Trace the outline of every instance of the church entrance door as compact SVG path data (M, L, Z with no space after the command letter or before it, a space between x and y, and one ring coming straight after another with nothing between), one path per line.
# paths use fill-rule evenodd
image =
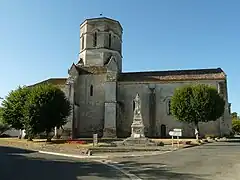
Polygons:
M166 125L162 124L161 127L161 137L164 138L166 137Z

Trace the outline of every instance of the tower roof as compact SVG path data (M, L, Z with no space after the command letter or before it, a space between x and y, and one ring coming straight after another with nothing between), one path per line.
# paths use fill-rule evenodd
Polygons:
M123 29L119 21L109 18L105 17L99 17L95 18L89 18L84 20L80 25L80 27L89 21L110 21L118 24L121 28L123 31Z

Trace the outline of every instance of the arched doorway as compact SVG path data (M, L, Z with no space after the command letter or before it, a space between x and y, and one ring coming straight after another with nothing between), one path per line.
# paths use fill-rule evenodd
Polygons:
M162 124L161 127L161 138L165 138L166 136L166 125Z

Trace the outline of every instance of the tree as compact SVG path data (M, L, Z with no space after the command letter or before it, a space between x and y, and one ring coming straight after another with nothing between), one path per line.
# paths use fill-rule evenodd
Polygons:
M27 97L28 96L30 92L29 88L25 87L20 87L20 86L15 90L11 91L6 98L2 103L2 117L3 123L8 125L12 128L14 128L18 130L20 130L24 128L23 124L24 116L24 112L23 112ZM21 138L21 133L20 136Z
M232 122L232 127L233 133L237 134L240 133L240 120L234 119Z
M240 120L240 118L237 113L238 112L233 112L232 114L231 112L232 120Z
M188 122L189 123L193 123L195 127L194 126L195 131L196 139L198 139L199 133L199 122L203 122L214 121L221 117L223 115L224 111L225 102L223 98L218 94L217 90L209 85L201 84L197 84L193 85L189 85L181 87L176 89L173 96L171 100L171 112L176 119L180 121Z
M36 134L45 132L47 135L47 141L51 141L51 137L48 135L53 131L54 127L60 127L67 123L67 117L70 113L71 107L69 102L66 98L64 93L60 89L55 86L48 84L44 84L33 87L31 93L28 97L27 102L25 106L25 115L26 117L24 123L26 129L26 133L27 133L30 139Z
M237 119L238 117L238 116L237 112L233 112L232 114L231 112L232 119Z
M1 107L0 110L0 136L5 132L11 128L6 124L3 123L2 117L2 113L3 111Z

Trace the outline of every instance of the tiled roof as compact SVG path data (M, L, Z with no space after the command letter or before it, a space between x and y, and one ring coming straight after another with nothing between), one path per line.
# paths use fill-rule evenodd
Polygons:
M83 66L85 67L81 66L76 66L79 72L79 74L102 74L107 72L107 68L106 67L96 66L88 66L90 67Z
M95 18L89 18L84 20L80 25L80 27L87 21L102 21L106 20L107 21L111 21L117 23L121 28L122 29L123 29L119 21L117 21L117 20L105 17L99 17Z
M170 81L174 81L195 80L222 80L226 79L226 75L222 69L220 68L216 68L214 69L202 69L180 70L158 71L133 72L129 72L121 73L118 79L120 81ZM96 67L77 67L78 70L80 74L97 74L106 73L107 69L104 67L94 66ZM29 87L35 86L39 84L46 83L48 83L56 85L65 85L66 83L67 78L52 78L45 80L30 86Z
M45 80L29 86L27 87L32 87L40 84L47 83L55 85L65 85L66 83L67 78L50 78L46 80Z
M192 80L212 80L225 79L226 75L221 68L216 68L214 69L200 69L182 70L178 70L160 71L156 71L136 72L131 72L121 73L119 77L119 81L173 81Z

